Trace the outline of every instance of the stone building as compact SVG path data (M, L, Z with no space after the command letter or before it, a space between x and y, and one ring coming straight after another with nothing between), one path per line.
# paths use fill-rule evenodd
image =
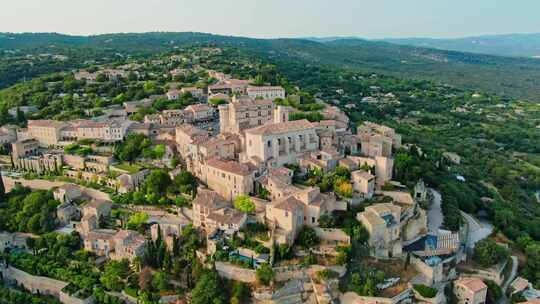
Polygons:
M364 211L357 214L357 218L366 228L370 235L369 242L370 246L373 248L375 256L384 257L395 257L400 256L402 252L401 231L400 223L401 219L401 207L395 205L391 203L380 203L366 207Z
M364 198L369 199L373 196L375 189L375 176L370 173L366 171L360 170L355 171L351 172L351 177L353 185L353 190L361 194Z
M43 155L32 156L28 156L20 158L14 158L13 160L14 168L20 170L34 172L40 174L47 172L57 172L62 166L62 154L41 154Z
M212 189L228 200L232 200L239 195L249 194L254 192L255 169L248 164L244 164L234 161L215 159L209 159L203 169L203 181Z
M81 198L83 194L82 195L82 190L80 186L73 184L65 184L53 190L53 195L55 200L59 201L62 203L71 203Z
M335 210L346 210L346 204L337 202L334 196L320 193L319 187L309 187L304 189L297 189L290 195L266 205L266 221L275 231L275 241L280 244L292 244L303 226L318 227L321 215L330 214Z
M207 104L193 104L195 105L190 105L183 110L188 113L190 114L187 114L191 117L193 122L200 122L209 121L213 119L215 111L212 107Z
M213 234L216 230L221 230L230 235L233 234L244 226L247 220L246 214L232 208L232 204L228 202L216 192L208 190L200 189L197 197L193 202L193 226L203 230L208 234Z
M246 91L247 95L252 98L258 98L274 100L278 98L284 99L285 97L285 90L283 87L279 86L251 86L246 89Z
M189 124L183 124L176 127L176 133L175 137L178 151L183 159L187 159L189 156L194 154L194 151L189 149L193 149L192 145L195 140L199 138L208 138L208 132L201 129L195 127Z
M141 257L144 253L147 242L146 238L138 232L129 230L119 230L114 236L112 240L114 244L114 254L112 258L116 260L129 259L127 260L133 261L133 259L137 257Z
M466 277L462 277L455 281L454 282L454 293L458 299L458 303L463 304L482 304L486 302L487 287L482 280L478 278Z
M37 140L41 146L45 147L54 146L58 145L62 140L61 134L62 130L68 127L68 124L63 122L51 120L28 120L28 132L29 136Z
M266 99L253 99L247 96L242 96L240 97L233 97L232 103L221 105L219 106L220 124L220 132L238 134L243 130L263 125L274 120L274 114L275 106L272 100Z
M12 144L12 155L14 159L24 158L25 157L38 155L39 151L39 143L37 140L33 139L22 139L24 140L19 140L13 143Z
M267 167L279 167L288 164L294 164L298 162L298 158L302 153L317 151L319 146L319 139L316 133L316 129L314 125L305 119L303 120L291 121L269 124L254 128L245 131L246 140L246 160L253 162L261 162L270 165Z

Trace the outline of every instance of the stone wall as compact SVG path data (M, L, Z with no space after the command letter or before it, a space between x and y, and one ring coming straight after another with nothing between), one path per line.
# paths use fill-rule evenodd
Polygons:
M94 299L92 296L86 299L80 299L62 292L62 289L70 284L69 283L41 276L35 276L11 266L6 267L0 265L0 271L4 280L9 281L16 282L16 284L21 285L26 289L33 293L38 293L44 295L50 295L55 297L65 304L90 304L94 303Z
M4 280L17 282L18 285L23 285L25 289L26 289L33 293L38 293L46 295L50 295L58 298L60 297L60 293L63 288L69 284L63 281L55 280L50 278L38 276L34 276L16 268L9 266L5 269L2 265L1 271L3 275Z
M7 192L11 191L15 186L17 184L33 189L40 190L48 190L52 188L59 187L65 184L69 184L67 182L42 180L40 179L29 180L22 178L15 178L7 176L2 176L6 191ZM92 199L99 200L105 200L110 201L110 196L106 193L99 190L85 187L79 185L81 190L84 195Z
M417 271L421 273L425 277L427 281L426 283L430 286L443 280L443 266L442 262L437 265L432 267L424 263L422 260L411 255L410 261Z
M15 186L16 184L20 184L23 186L28 187L32 189L43 190L48 190L52 188L61 186L66 182L49 181L45 180L27 180L22 178L18 178L18 179L6 176L2 176L6 191L7 192L11 191Z
M314 229L318 237L319 237L321 241L328 242L335 242L339 243L350 244L350 238L344 231L340 229L320 228L316 227Z
M229 263L221 262L216 262L215 265L218 272L220 276L237 281L248 283L254 283L256 280L256 272L253 270L243 268Z

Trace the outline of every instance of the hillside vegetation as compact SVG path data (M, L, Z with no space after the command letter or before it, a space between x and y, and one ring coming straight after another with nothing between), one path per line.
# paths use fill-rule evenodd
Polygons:
M211 45L238 47L255 55L278 59L287 58L306 62L379 73L402 77L431 80L471 89L478 89L503 96L538 101L540 94L540 60L521 58L511 58L397 45L383 42L377 42L354 39L335 40L323 43L300 39L256 39L215 35L200 33L163 33L126 34L112 34L93 36L69 36L57 34L0 34L0 83L0 88L12 84L25 78L59 70L58 65L47 63L47 57L39 57L39 61L46 61L38 64L25 56L29 54L60 54L69 57L62 61L65 68L84 66L89 61L111 62L115 59L127 57L148 56L186 46L213 44Z

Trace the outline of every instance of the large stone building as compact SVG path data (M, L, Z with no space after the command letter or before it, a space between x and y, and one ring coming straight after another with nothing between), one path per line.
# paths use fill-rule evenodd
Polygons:
M130 121L118 121L112 120L100 122L89 120L79 120L73 122L65 132L61 132L62 139L68 141L87 139L100 140L106 142L118 142L123 140L131 123Z
M391 157L393 150L401 148L401 135L396 133L395 130L386 126L380 125L370 122L364 122L358 129L357 135L360 141L362 154L371 157Z
M246 89L247 95L251 97L252 98L258 98L274 100L278 98L284 99L285 97L285 90L283 87L279 86L251 86Z
M62 136L61 134L62 130L68 127L67 123L51 120L28 120L28 132L29 136L37 140L41 146L45 147L58 145L62 140Z
M365 210L357 214L357 219L362 223L369 233L370 237L368 242L373 249L375 256L386 257L393 257L400 256L402 252L401 229L400 223L401 221L401 207L395 205L391 203L379 203L365 208Z
M274 167L279 167L285 164L292 164L297 163L297 157L304 153L318 150L319 144L319 139L316 132L316 128L311 122L305 120L290 121L270 124L246 130L245 132L246 150L246 160L256 163L260 162L268 164Z
M330 214L335 210L345 210L347 205L337 202L333 195L321 194L319 187L309 187L304 189L295 188L290 188L291 194L281 199L276 200L271 203L266 205L266 221L274 230L275 241L280 244L293 244L295 239L303 226L316 227L319 225L319 220L322 215Z
M203 181L212 189L228 200L233 200L236 196L252 193L254 192L255 169L248 164L244 164L234 161L215 159L209 159L203 169Z
M240 97L234 97L231 103L219 106L220 122L220 133L230 133L239 134L241 131L258 126L263 125L274 120L274 114L275 106L272 100L266 99L253 99L247 96Z

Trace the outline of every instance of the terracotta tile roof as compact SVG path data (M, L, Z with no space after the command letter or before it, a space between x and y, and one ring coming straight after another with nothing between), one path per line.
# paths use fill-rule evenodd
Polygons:
M253 91L260 91L277 90L281 91L285 89L284 88L280 86L251 86L247 88L247 90L248 92Z
M238 97L234 97L232 101L232 103L236 106L243 106L247 107L256 106L269 106L273 105L273 101L270 99L253 99L252 97L246 96L240 96Z
M111 240L115 237L116 231L117 230L107 229L97 229L91 231L86 235L84 239L89 240Z
M103 200L93 200L91 201L85 205L84 204L84 208L93 208L112 207L112 205L110 202Z
M136 248L142 245L146 242L146 238L144 236L137 232L129 230L120 230L114 235L114 239L117 240L126 241L127 245L126 244L127 247Z
M240 225L246 216L245 214L237 210L232 208L226 207L212 212L208 215L207 219L214 221L220 224L227 224Z
M300 131L308 129L311 129L315 127L312 123L305 119L301 120L291 121L276 124L275 123L263 125L258 127L246 130L246 134L265 135L274 135L286 133L291 132Z
M190 105L184 109L187 111L192 111L196 112L201 111L210 111L214 109L207 104L192 104L194 105Z
M473 292L476 293L482 290L487 288L487 287L483 282L481 279L477 278L469 277L464 277L466 278L461 278L455 281L455 284L461 285Z
M188 135L188 136L201 135L207 135L207 132L201 129L197 128L190 124L182 124L178 126L177 125L176 130L177 134L179 131Z
M352 174L353 179L366 179L368 180L374 178L376 177L368 172L361 170L356 170L358 171L354 171L350 174Z
M278 202L273 206L274 208L293 212L299 208L303 208L304 204L293 196L289 196L283 200Z
M529 287L529 281L521 277L518 277L511 283L510 288L511 286L514 292L519 292ZM540 299L539 302L540 304Z
M28 126L31 127L45 127L58 128L66 126L66 123L60 121L50 120L29 120L28 122Z
M227 205L229 205L228 204L223 197L222 197L216 192L209 190L200 189L197 193L197 196L193 201L194 206L195 204L203 206L218 209L216 208L221 208Z
M207 161L207 166L219 169L220 170L232 173L238 175L246 176L251 174L254 172L253 168L246 164L244 164L234 161L228 161L216 159L211 159Z

